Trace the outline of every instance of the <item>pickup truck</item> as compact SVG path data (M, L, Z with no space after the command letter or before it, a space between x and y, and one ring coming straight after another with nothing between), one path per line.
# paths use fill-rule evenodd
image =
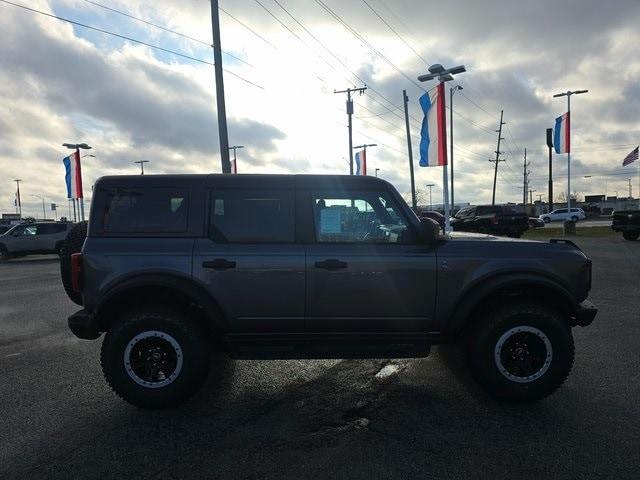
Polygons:
M539 400L562 386L574 363L572 327L590 325L598 310L587 300L591 285L591 260L570 241L533 242L460 232L445 236L432 219L419 220L392 185L376 177L325 175L139 175L102 177L94 187L89 223L79 223L66 239L61 267L65 286L70 285L72 300L83 308L68 318L69 329L80 339L98 339L102 334L101 364L106 381L118 396L139 407L162 408L177 405L196 392L210 373L218 375L226 358L263 359L306 358L390 358L427 356L432 345L457 342L463 349L473 376L492 396L518 402Z
M634 211L615 211L613 214L612 227L613 231L622 232L623 238L630 241L636 241L640 236L640 210L636 210Z
M454 231L462 231L501 235L518 238L529 228L529 217L524 213L518 213L511 206L495 205L480 205L460 209L451 220L451 225Z

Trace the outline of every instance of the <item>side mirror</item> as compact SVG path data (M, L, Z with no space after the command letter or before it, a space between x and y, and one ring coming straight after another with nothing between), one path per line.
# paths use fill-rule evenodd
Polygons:
M422 240L426 243L434 243L440 236L441 227L435 220L428 218L424 218L420 220L421 226L421 234Z

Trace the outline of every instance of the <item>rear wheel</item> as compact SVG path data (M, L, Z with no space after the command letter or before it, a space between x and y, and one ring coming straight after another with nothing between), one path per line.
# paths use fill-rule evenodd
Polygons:
M576 216L572 216L571 219L571 221L575 222L573 223L578 222L579 218Z
M106 335L102 345L101 356L101 363L105 379L117 395L135 406L153 409L173 407L181 403L193 395L205 381L209 371L211 358L211 345L205 332L178 312L168 308L158 307L148 307L126 313Z
M548 396L563 384L572 369L574 354L574 346L570 328L557 312L537 305L522 304L505 306L489 314L475 329L468 342L468 357L472 375L489 393L498 398L513 401L536 401Z
M640 232L623 231L623 238L626 240L633 241L637 240L640 236Z

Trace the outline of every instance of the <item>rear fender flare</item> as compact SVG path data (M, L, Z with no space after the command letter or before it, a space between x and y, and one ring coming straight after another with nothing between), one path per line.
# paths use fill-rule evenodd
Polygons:
M124 279L120 279L111 283L112 287L107 287L101 295L101 300L95 310L97 316L115 302L137 291L147 290L168 291L178 295L184 300L197 306L206 316L211 326L220 331L226 331L228 326L225 314L218 303L211 295L204 286L199 284L191 277L173 273L144 273ZM158 298L160 303L163 298Z

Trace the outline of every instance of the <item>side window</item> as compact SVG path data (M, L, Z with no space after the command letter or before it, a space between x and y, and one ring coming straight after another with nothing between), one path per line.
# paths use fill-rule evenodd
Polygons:
M16 229L13 233L13 235L17 237L22 236L28 236L35 235L37 230L37 226L35 225L29 225Z
M36 235L46 235L60 233L66 231L66 226L63 224L50 223L52 224L41 224L37 225L37 230Z
M182 233L187 230L188 196L186 191L165 187L140 189L132 188L118 188L107 191L105 205L102 215L102 230L107 233Z
M391 198L384 193L365 191L351 191L347 192L313 192L312 198L315 223L316 242L323 243L409 243L411 239L408 225Z
M209 237L217 242L226 243L291 243L295 241L294 193L289 190L271 190L248 189L244 190L221 190L212 192L209 219Z

